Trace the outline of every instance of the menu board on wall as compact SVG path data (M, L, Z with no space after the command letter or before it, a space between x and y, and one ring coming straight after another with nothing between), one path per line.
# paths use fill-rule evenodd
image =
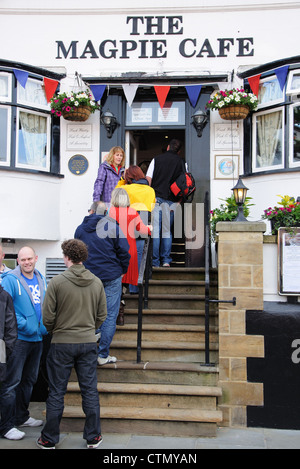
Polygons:
M296 228L291 232L284 228L280 228L278 232L278 281L279 285L278 286L279 294L284 295L293 295L297 296L300 295L300 229Z

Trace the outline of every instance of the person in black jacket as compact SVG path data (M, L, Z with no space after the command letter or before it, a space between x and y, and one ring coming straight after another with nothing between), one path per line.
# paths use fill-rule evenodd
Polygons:
M156 157L152 160L147 171L146 177L149 183L155 191L156 197L156 205L153 214L153 255L152 266L157 267L161 266L169 267L172 260L171 256L172 238L172 233L171 231L174 219L174 213L178 204L175 198L170 191L170 186L183 171L183 160L179 155L182 145L180 141L176 139L172 139L167 147L167 151Z
M5 380L6 372L6 364L9 357L12 351L14 346L17 339L17 324L13 302L11 296L5 291L0 284L0 385Z
M5 380L6 374L6 366L15 344L17 339L17 322L12 298L11 298L10 294L5 291L0 284L0 388ZM18 439L23 437L25 433L15 429L18 434ZM0 414L2 413L2 409L0 405Z

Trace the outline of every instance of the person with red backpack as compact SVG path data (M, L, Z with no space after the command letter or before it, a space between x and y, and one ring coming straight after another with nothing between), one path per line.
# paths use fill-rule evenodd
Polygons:
M182 144L178 139L172 139L169 144L166 152L155 157L151 162L147 171L146 177L149 183L154 189L156 196L156 205L153 214L153 259L152 264L155 268L161 266L166 267L170 267L171 262L172 232L171 232L174 219L174 215L178 202L178 198L171 192L170 187L177 179L183 171L183 160L179 155Z

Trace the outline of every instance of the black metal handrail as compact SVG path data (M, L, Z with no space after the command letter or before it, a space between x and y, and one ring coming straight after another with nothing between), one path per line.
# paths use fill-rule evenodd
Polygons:
M210 268L211 264L210 259L210 242L209 205L209 194L207 191L205 195L204 208L204 236L205 258L205 365L209 366L210 362L210 355L209 330L209 306L210 298L209 300L210 286Z
M151 266L151 242L152 238L148 236L145 240L139 272L138 281L139 296L138 307L138 317L137 340L137 363L141 363L141 349L142 333L142 329L143 309L148 309L148 296L149 280L152 267Z

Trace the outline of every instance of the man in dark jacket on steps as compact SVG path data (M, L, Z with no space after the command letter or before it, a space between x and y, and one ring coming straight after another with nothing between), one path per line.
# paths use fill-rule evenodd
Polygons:
M86 417L83 438L87 440L87 448L96 448L102 441L100 425L100 407L97 386L97 345L95 332L106 319L106 301L104 289L100 280L82 265L88 257L87 247L82 241L71 239L62 243L64 261L68 269L50 281L43 305L43 318L45 327L52 336L50 348L47 358L47 366L49 385L49 395L47 401L46 423L37 442L38 446L44 449L54 449L59 440L59 429L64 407L64 396L73 366L76 371L82 396L82 407Z
M127 272L130 258L128 241L122 232L117 222L108 216L103 215L104 212L103 207L99 206L97 212L85 217L82 224L76 229L74 237L83 241L88 247L88 258L84 263L85 267L88 269L102 281L105 290L107 306L107 317L100 329L101 334L98 355L98 365L104 365L112 362L116 362L117 358L109 355L109 349L116 330L116 321L118 316L121 298L122 288L122 276ZM98 214L100 209L102 214Z
M152 266L159 267L161 263L163 267L170 267L171 262L172 232L171 232L174 219L174 213L177 207L178 202L172 194L170 190L170 186L183 171L183 160L179 155L182 145L180 141L176 139L172 139L169 144L166 152L155 157L151 162L147 171L146 177L149 183L155 191L156 197L156 204L153 213L153 255Z

